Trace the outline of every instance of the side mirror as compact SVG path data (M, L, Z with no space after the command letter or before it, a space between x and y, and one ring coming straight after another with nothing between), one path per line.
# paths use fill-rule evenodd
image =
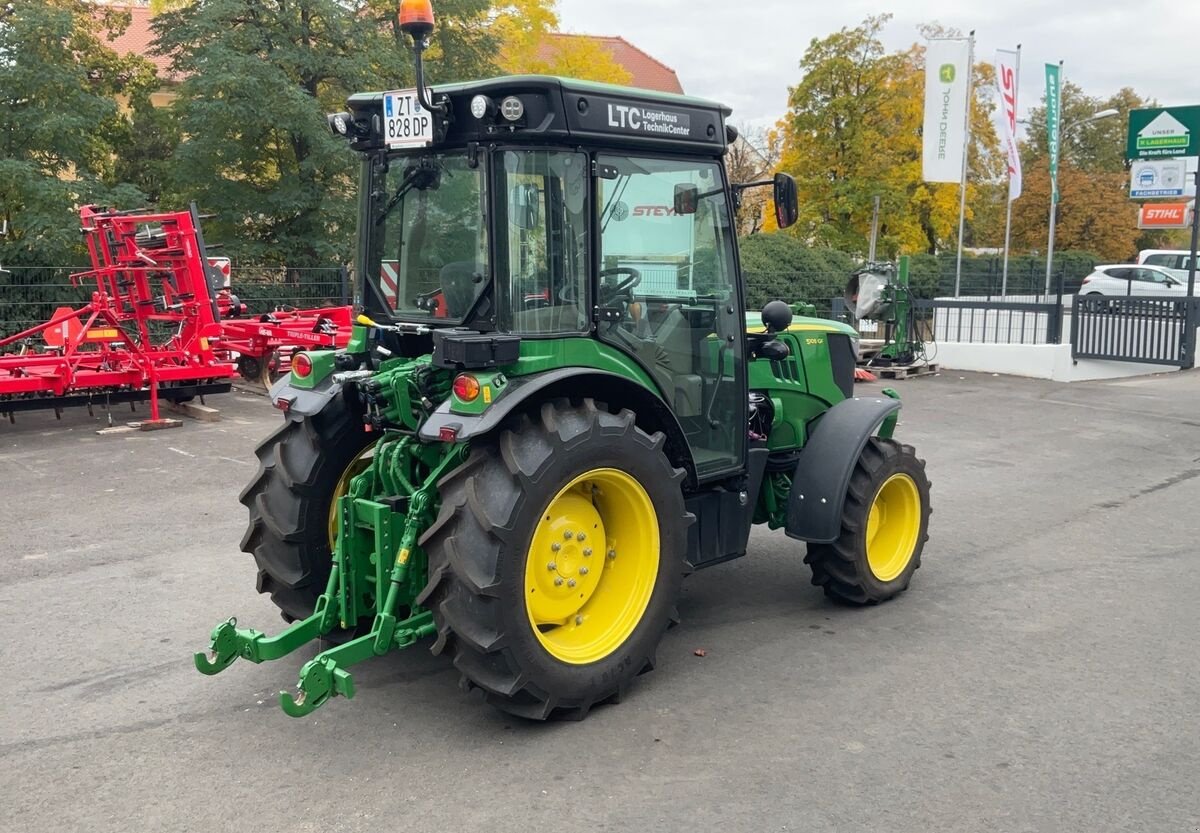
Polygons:
M532 184L517 185L510 191L509 208L509 222L514 225L524 230L531 230L538 227L540 219L540 193L536 185Z
M674 189L674 210L677 215L692 215L697 212L699 200L699 187L689 183L677 183Z
M773 185L773 195L777 225L781 230L794 225L798 218L798 199L795 181L789 174L777 173L774 178Z

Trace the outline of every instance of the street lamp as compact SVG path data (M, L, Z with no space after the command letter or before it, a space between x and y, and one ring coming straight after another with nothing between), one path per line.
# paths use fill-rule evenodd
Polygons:
M1057 213L1057 163L1051 171L1051 201L1049 227L1049 234L1046 267L1045 295L1049 296L1052 277L1052 265L1054 250ZM1059 148L1059 157L1063 157L1062 144L1062 136L1089 123L1119 115L1119 110L1109 108L1097 112L1088 117L1073 122L1063 128L1060 120L1054 144Z

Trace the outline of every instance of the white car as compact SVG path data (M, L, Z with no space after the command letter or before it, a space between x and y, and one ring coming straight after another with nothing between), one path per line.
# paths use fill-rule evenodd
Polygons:
M1188 284L1174 276L1169 269L1155 266L1135 265L1101 265L1083 279L1078 295L1185 297Z
M1182 250L1144 250L1139 253L1138 260L1138 265L1162 267L1166 269L1170 274L1186 283L1191 259L1191 252Z

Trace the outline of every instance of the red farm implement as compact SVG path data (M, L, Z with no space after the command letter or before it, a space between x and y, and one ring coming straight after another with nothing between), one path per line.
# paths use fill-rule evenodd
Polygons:
M95 282L90 301L80 308L60 307L49 321L0 340L0 413L39 409L60 410L67 406L150 400L151 421L159 420L159 397L177 401L204 394L227 391L235 368L217 353L214 342L222 332L196 211L157 213L106 212L87 205L81 209L81 222L93 269L70 276L75 285Z
M75 285L96 284L90 302L78 308L59 307L48 321L0 340L0 414L39 409L61 411L63 407L150 400L152 422L159 419L158 400L179 401L206 394L229 391L234 374L269 384L272 375L287 372L297 351L345 347L353 325L350 306L298 310L287 306L265 314L248 314L245 306L230 292L230 260L207 256L196 210L163 213L102 211L88 205L81 209L81 222L93 269L70 276Z
M228 317L222 320L219 350L226 356L236 355L235 364L239 373L248 380L260 380L269 387L271 378L290 370L291 357L300 351L334 349L346 346L350 337L352 325L352 312L350 306L300 310L284 307L270 313L240 318L239 303L235 300L221 304Z

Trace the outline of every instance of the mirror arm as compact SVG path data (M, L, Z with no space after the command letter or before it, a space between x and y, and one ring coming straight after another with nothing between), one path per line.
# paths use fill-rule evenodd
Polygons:
M447 108L444 102L434 104L431 99L431 91L426 87L423 66L423 53L429 44L428 37L413 37L413 48L415 64L417 98L422 107L431 112L443 117L447 116Z

